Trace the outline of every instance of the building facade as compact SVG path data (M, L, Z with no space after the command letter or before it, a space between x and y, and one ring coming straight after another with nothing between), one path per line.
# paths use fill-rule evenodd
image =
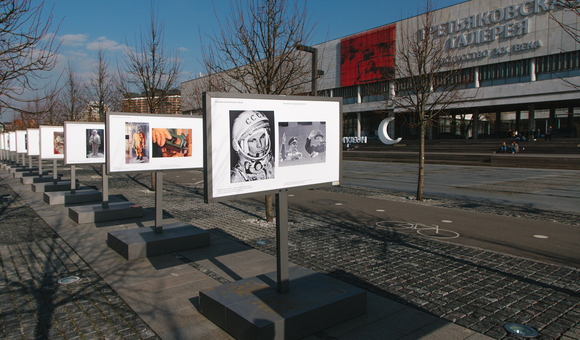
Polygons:
M147 99L144 94L132 94L127 98L122 98L121 108L122 112L143 113L150 113L149 108L147 103ZM154 113L159 114L182 114L181 107L181 96L180 91L176 90L177 91L170 91L165 95L165 99L159 107L155 111Z
M460 63L467 84L462 91L466 99L456 102L428 131L427 138L481 138L505 135L509 131L528 132L532 129L544 132L550 126L564 135L577 136L580 128L580 44L561 27L559 23L578 29L580 25L579 16L560 8L558 0L471 0L432 12L434 21L428 30L445 44L446 53L441 62L449 64ZM390 125L392 137L415 138L418 132L405 124L404 113L391 103L401 86L396 66L398 40L406 33L426 34L418 24L420 17L414 17L313 46L319 50L318 68L325 74L317 80L318 96L343 97L343 136L376 136L379 123L386 117L395 117L395 124ZM201 80L197 79L182 84L182 95L187 96L190 88Z

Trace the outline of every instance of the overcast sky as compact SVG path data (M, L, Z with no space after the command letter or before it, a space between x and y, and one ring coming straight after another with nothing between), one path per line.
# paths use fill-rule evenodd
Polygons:
M78 74L87 81L94 69L96 52L101 45L106 51L106 56L110 61L110 67L116 70L116 63L124 58L123 45L135 46L135 40L141 29L145 29L150 19L151 0L45 0L45 12L52 8L54 30L60 22L57 37L63 42L59 52L58 67L50 74L48 81L55 82L69 60ZM218 28L214 5L221 20L229 17L230 0L160 0L156 0L155 4L159 20L164 24L165 47L178 50L183 65L180 82L197 77L204 70L201 66L201 45L200 38ZM318 22L310 44L316 44L375 28L417 14L419 7L424 6L424 0L407 0L403 1L383 0L308 0L308 10L313 22ZM458 0L438 0L436 7L441 8L462 2ZM5 121L11 119L5 112L1 118ZM41 0L31 0L35 4L39 4Z

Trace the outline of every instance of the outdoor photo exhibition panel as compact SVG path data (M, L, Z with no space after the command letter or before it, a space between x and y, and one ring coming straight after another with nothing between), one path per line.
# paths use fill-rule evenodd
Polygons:
M67 165L90 164L101 164L105 163L105 123L99 122L64 122L64 132L65 148L64 161Z
M64 128L61 126L39 126L40 134L40 158L44 160L53 160L64 159Z
M251 95L216 93L206 93L204 98L205 138L206 171L205 176L206 201L213 202L243 196L255 195L259 193L274 193L280 190L339 184L341 179L340 163L341 157L340 133L341 129L341 103L339 98Z
M9 151L14 152L16 152L16 133L14 132L9 132Z
M30 156L39 156L40 154L40 130L36 128L31 128L27 129L27 136L28 142L27 155Z
M126 113L116 113L108 112L106 126L107 152L106 153L107 173L115 173L172 170L199 169L203 167L203 125L201 117Z
M27 131L25 130L17 130L16 133L16 152L19 154L26 154L27 152Z

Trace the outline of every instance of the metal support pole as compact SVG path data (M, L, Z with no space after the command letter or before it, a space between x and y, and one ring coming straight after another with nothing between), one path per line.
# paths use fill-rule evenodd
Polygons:
M26 167L26 159L24 154L22 154L22 162L24 167Z
M33 166L32 161L32 156L29 155L28 157L28 161L30 169L30 172L34 171L32 169L32 164Z
M58 180L57 169L57 161L55 158L53 161L53 184L57 184Z
M70 166L71 170L71 194L75 194L76 192L76 183L75 165L72 165Z
M38 165L39 171L39 177L43 177L42 162L42 160L39 154L38 159L39 167Z
M282 293L289 291L289 266L288 243L288 194L286 190L283 190L276 194L276 231L277 253L277 292Z
M158 170L155 174L156 187L155 194L155 233L162 233L163 229L163 213L162 209L163 193L163 172Z
M106 165L107 164L103 163L101 168L103 192L102 193L103 197L102 208L104 209L108 209L109 205L108 198L109 200L108 187L108 177L106 173Z

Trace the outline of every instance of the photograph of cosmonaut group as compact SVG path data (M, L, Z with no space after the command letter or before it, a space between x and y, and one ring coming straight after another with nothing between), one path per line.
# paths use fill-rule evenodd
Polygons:
M104 149L104 129L86 129L86 158L105 158Z
M126 164L141 163L148 163L149 161L150 153L148 149L147 140L149 133L149 123L135 122L125 122L125 160Z
M64 154L64 132L54 132L53 138L54 142L54 154L57 155Z
M319 163L326 163L326 122L279 122L279 146L280 144L279 163L279 167Z
M230 138L231 142L230 157L230 183L234 183L265 180L275 178L275 148L276 150L274 131L274 111L232 110L230 113Z

